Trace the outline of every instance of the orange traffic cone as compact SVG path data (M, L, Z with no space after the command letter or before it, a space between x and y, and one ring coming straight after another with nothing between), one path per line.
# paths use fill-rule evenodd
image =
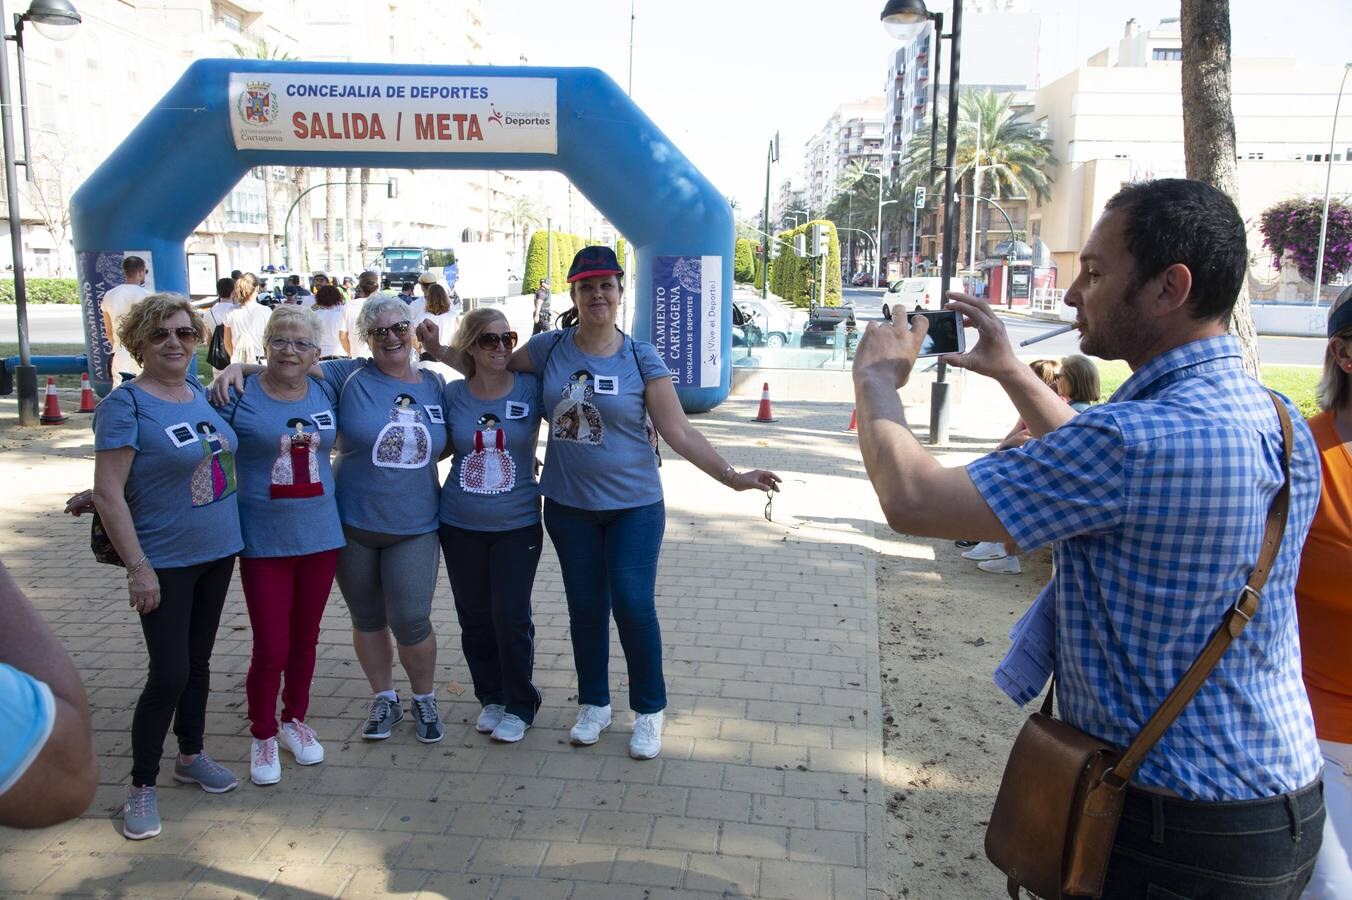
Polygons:
M753 421L759 423L773 423L779 421L772 416L768 382L763 384L763 388L757 416Z
M97 403L87 372L81 372L81 401L76 413L94 413Z
M50 376L48 378L44 411L40 417L40 422L45 425L58 424L67 421L67 417L62 414L56 389L54 377Z
M858 431L857 418L857 408L852 410L851 416L848 427L843 430L847 433L854 433Z

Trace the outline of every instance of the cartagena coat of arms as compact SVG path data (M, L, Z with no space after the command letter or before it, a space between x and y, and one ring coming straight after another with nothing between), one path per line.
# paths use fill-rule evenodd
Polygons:
M237 107L241 120L247 124L258 126L270 125L278 116L277 95L272 91L270 82L248 82L240 96Z

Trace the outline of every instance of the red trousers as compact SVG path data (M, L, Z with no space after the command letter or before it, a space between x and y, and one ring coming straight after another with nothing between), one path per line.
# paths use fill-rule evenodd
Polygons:
M252 658L246 678L247 709L253 738L265 739L277 736L276 700L280 689L283 704L282 721L304 720L307 712L321 620L335 576L339 550L335 549L301 556L240 558L240 573L253 634Z

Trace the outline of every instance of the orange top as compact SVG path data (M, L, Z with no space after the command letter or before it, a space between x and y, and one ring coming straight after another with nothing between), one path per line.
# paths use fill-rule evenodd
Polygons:
M1352 454L1337 435L1333 412L1327 411L1307 420L1321 454L1322 472L1322 493L1307 541L1304 546L1296 592L1304 676L1319 739L1352 744Z

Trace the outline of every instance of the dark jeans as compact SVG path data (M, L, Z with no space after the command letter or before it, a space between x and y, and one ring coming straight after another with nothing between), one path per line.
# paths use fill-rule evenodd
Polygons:
M149 657L148 679L136 705L132 723L133 785L140 786L155 785L166 734L172 721L180 753L186 756L202 752L210 676L210 659L223 606L234 568L234 555L216 561L192 566L157 570L161 604L152 612L140 617Z
M578 679L578 703L608 706L609 621L612 611L626 659L630 685L630 706L635 712L649 714L665 709L666 700L660 629L655 608L655 587L658 559L665 527L664 502L629 509L592 511L565 506L546 499L543 518L560 560L570 616L570 630Z
M543 699L532 682L535 631L531 613L531 592L543 542L543 529L538 522L527 527L501 532L466 530L442 523L439 534L462 634L462 649L471 673L476 697L482 705L497 704L530 724Z
M1129 787L1102 897L1107 898L1158 898L1162 900L1281 900L1298 898L1310 877L1321 844L1324 816L1322 779L1294 793L1261 800L1213 803L1185 801Z

